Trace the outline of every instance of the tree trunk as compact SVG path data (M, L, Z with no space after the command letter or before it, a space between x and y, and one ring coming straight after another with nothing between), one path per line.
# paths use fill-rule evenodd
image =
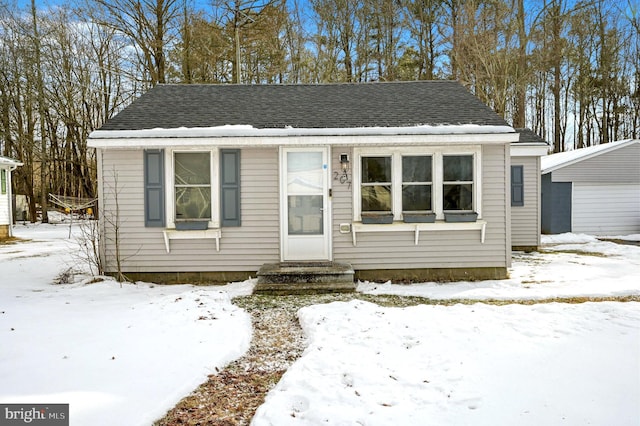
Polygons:
M40 202L42 214L42 223L48 223L48 186L47 181L48 173L48 163L45 115L45 102L44 85L40 52L41 52L41 45L37 22L37 14L35 0L31 0L31 6L35 54L36 81L38 100L38 108L40 128L41 147L40 158Z

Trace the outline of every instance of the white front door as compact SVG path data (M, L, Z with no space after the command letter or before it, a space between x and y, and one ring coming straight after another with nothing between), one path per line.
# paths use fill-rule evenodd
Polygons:
M314 148L282 148L280 158L281 206L281 261L324 261L331 260L330 230L329 162L328 148L324 147Z

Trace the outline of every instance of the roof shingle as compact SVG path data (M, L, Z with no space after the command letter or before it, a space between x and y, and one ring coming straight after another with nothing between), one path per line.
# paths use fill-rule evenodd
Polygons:
M459 83L454 81L416 81L410 82L360 83L301 85L159 85L150 90L102 126L101 130L136 130L160 128L169 129L180 128L213 127L227 125L250 125L257 129L283 128L287 127L315 129L320 128L401 127L423 125L454 125L469 124L499 126L507 126L506 122Z

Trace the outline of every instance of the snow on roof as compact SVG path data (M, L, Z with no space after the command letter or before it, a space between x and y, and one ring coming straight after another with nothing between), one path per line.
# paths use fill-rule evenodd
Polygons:
M23 165L23 163L8 157L0 156L0 165L6 166L5 165L12 167L12 168Z
M603 144L593 146L560 153L552 154L541 158L541 170L542 174L545 174L586 159L630 145L634 143L640 143L640 140L627 139L629 140L624 140Z
M256 137L265 136L269 137L300 136L341 136L364 135L405 135L409 134L422 135L469 134L491 134L514 133L514 129L509 126L490 126L470 124L462 125L422 125L407 127L372 127L350 128L297 128L289 127L276 129L272 128L264 129L254 127L250 125L229 125L209 127L188 128L184 127L167 129L161 128L134 130L96 130L89 135L89 139L138 138L187 138L210 137Z

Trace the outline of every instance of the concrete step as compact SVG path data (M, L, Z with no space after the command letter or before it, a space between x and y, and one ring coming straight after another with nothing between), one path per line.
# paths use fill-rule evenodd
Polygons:
M258 281L253 293L284 294L297 294L343 292L350 292L355 290L354 271L351 265L346 263L330 262L298 263L284 262L278 263L264 264L257 273Z

